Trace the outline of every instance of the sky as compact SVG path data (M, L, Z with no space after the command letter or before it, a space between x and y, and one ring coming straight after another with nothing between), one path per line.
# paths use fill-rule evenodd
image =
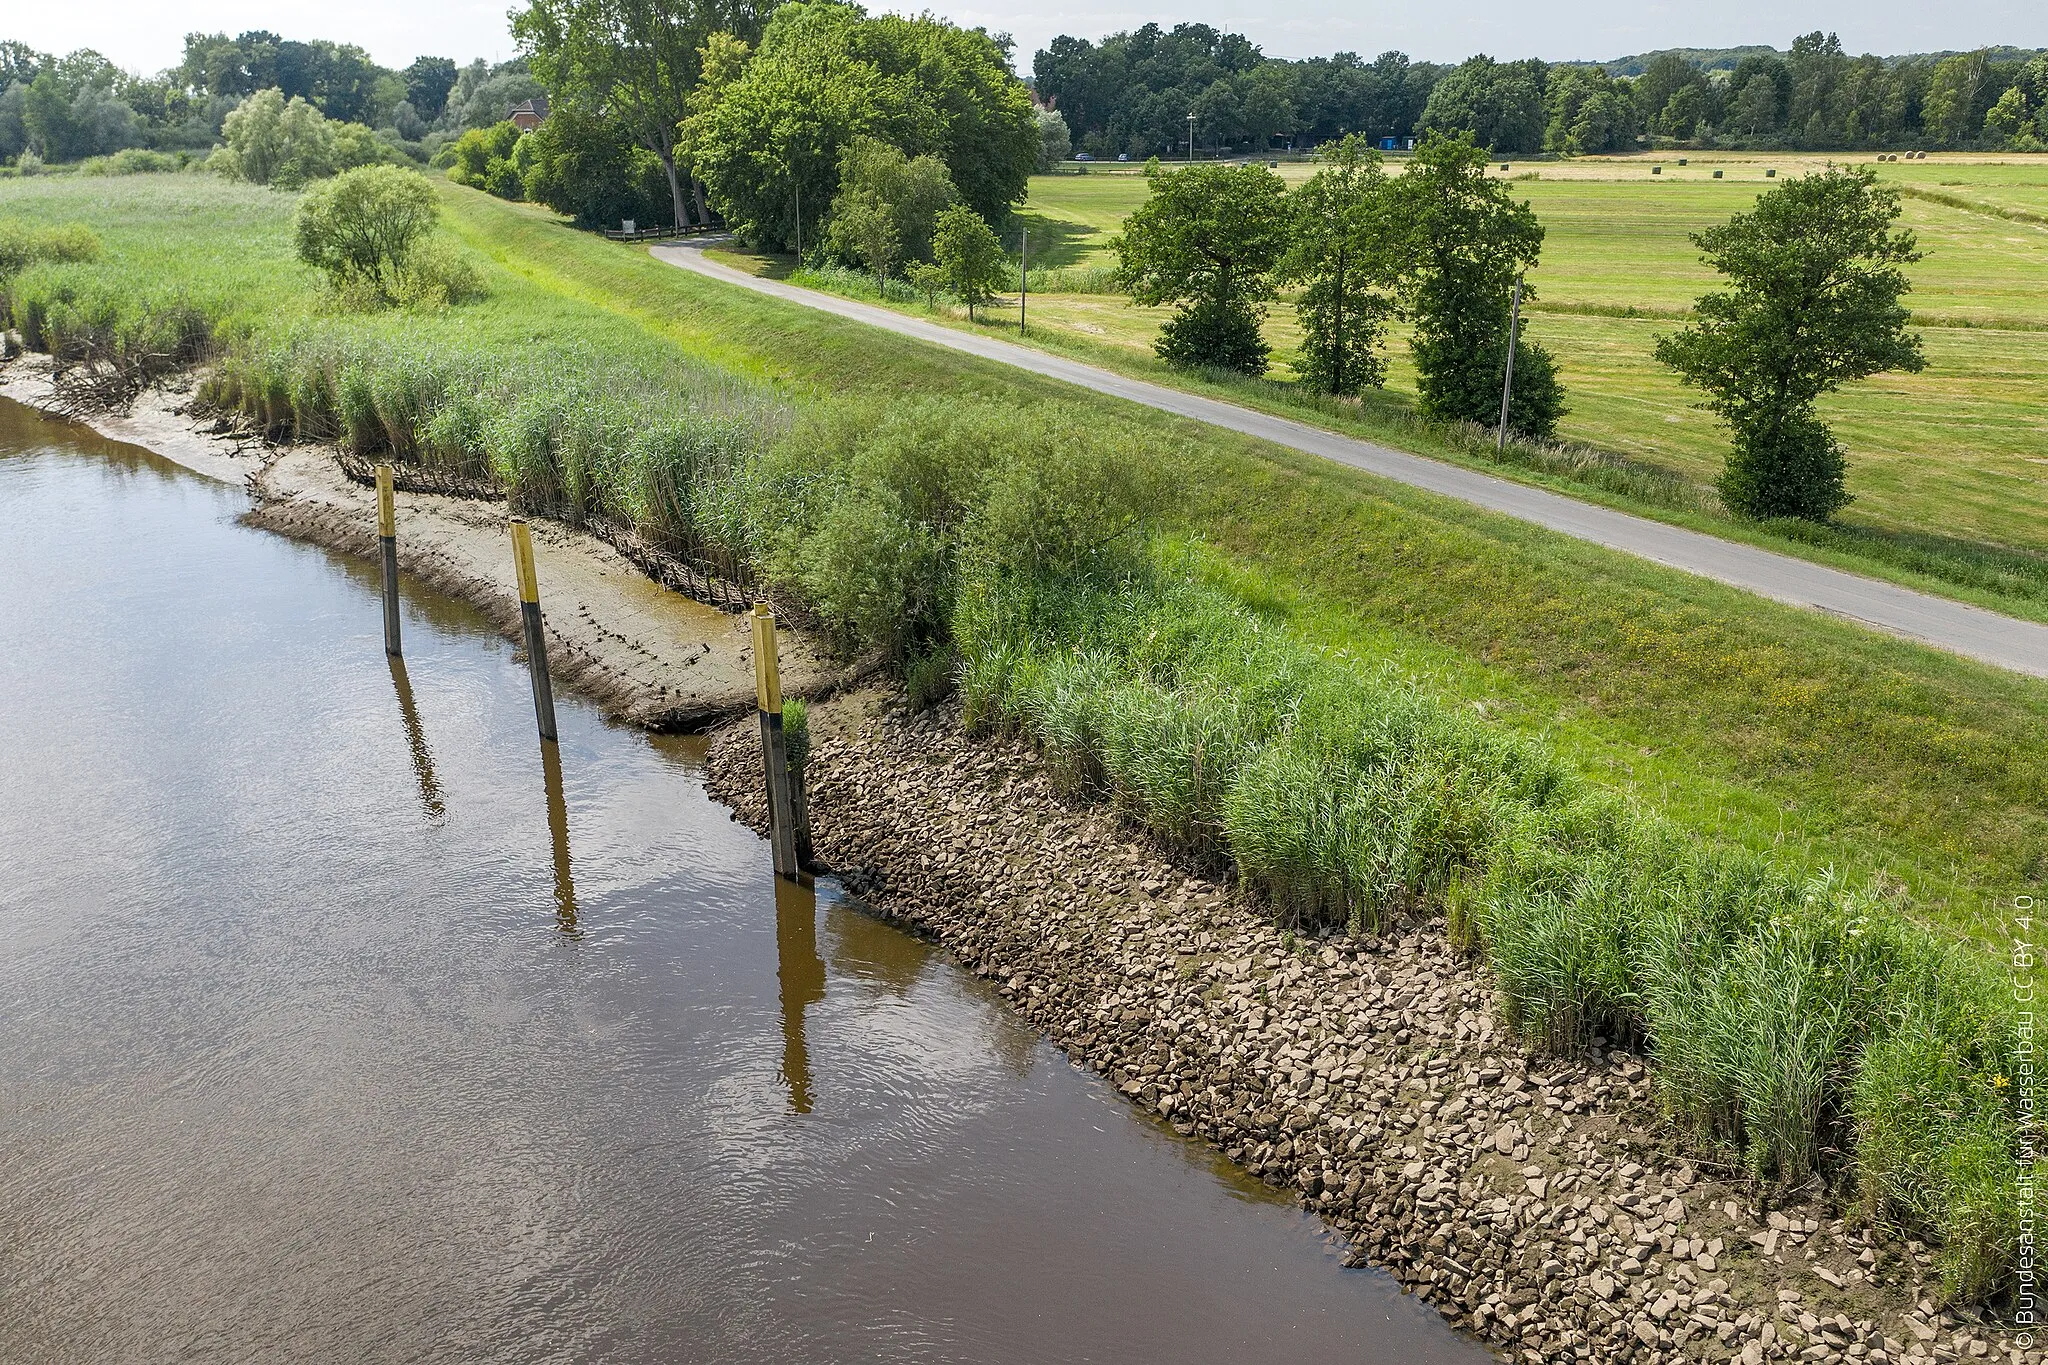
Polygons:
M1538 6L1519 0L1367 7L1356 0L1297 0L1286 6L1183 0L1163 9L1081 7L1072 0L996 7L983 0L937 0L902 3L870 0L870 10L934 11L954 21L1014 35L1019 69L1028 73L1032 53L1062 32L1090 38L1143 24L1199 21L1247 34L1271 56L1304 57L1351 49L1367 56L1397 48L1418 59L1452 63L1481 50L1496 56L1600 60L1666 47L1721 47L1764 42L1784 49L1798 33L1819 29L1838 32L1847 51L1886 54L1971 48L1982 45L2048 46L2048 5L2039 0L1948 0L1725 0L1714 6L1658 0L1579 0ZM402 66L419 54L500 60L513 54L505 17L510 0L356 0L346 5L298 0L76 0L69 4L11 4L0 20L0 35L52 52L94 47L123 67L150 73L177 63L186 31L268 29L289 38L323 38L360 44L382 65Z

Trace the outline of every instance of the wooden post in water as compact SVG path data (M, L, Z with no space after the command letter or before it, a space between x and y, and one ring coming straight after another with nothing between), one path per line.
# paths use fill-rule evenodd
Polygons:
M1511 309L1511 324L1507 344L1499 427L1497 435L1497 453L1504 452L1508 426L1514 364L1519 318L1519 307L1523 286L1523 278L1518 276L1513 289Z
M538 595L537 578L528 524L524 519L515 517L510 522L518 592L539 734L542 739L552 742L558 737L547 662L543 619Z
M400 625L397 556L395 537L395 511L392 467L388 464L378 464L375 470L379 533L383 578L383 599L386 653L394 659L402 655Z
M544 790L553 854L558 928L570 938L578 937L578 909L574 891L567 811L558 744L550 742L541 745Z
M762 750L774 869L777 875L795 880L801 873L795 842L795 810L783 723L775 619L768 605L756 605L752 614L754 658L757 678L757 705L762 735Z

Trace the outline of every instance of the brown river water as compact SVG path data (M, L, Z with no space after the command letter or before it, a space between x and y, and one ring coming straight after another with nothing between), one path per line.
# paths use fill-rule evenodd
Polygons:
M560 697L560 752L537 744L523 668L477 613L423 590L407 596L405 668L387 666L371 568L237 524L247 494L0 400L0 972L0 1354L4 1362L539 1361L1336 1361L1420 1365L1488 1358L1375 1271L1348 1271L1299 1209L1138 1113L1044 1042L945 954L863 915L826 881L814 891L776 884L765 846L702 792L699 745L615 727L574 697Z

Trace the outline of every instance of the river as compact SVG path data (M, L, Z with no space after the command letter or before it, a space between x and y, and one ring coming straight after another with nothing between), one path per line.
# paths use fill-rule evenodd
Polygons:
M1077 1070L943 953L862 914L826 880L814 891L775 882L765 846L703 793L699 743L623 729L564 694L559 752L537 744L524 671L508 646L466 605L407 586L404 667L387 664L371 567L239 525L247 494L0 399L0 702L9 723L0 761L0 1356L9 1361L1342 1361L1418 1365L1489 1358L1376 1271L1344 1271L1313 1220Z

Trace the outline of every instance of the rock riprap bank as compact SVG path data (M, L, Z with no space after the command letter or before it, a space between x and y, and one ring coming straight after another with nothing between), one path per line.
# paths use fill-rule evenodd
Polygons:
M1207 1141L1270 1184L1288 1187L1367 1259L1515 1359L1653 1362L1782 1360L1902 1362L2026 1357L1973 1318L1936 1310L1927 1248L1887 1241L1815 1205L1759 1209L1748 1186L1723 1182L1669 1145L1642 1058L1618 1049L1567 1060L1531 1053L1501 1028L1485 967L1449 944L1441 920L1386 925L1376 936L1296 939L1223 885L1175 866L1105 810L1062 801L1026 745L966 735L956 706L913 712L893 698L866 691L814 708L809 801L817 855L879 914L934 936L998 989L1077 1062L1093 1067L1186 1139ZM765 823L757 742L744 724L721 733L711 752L710 787L753 825Z

